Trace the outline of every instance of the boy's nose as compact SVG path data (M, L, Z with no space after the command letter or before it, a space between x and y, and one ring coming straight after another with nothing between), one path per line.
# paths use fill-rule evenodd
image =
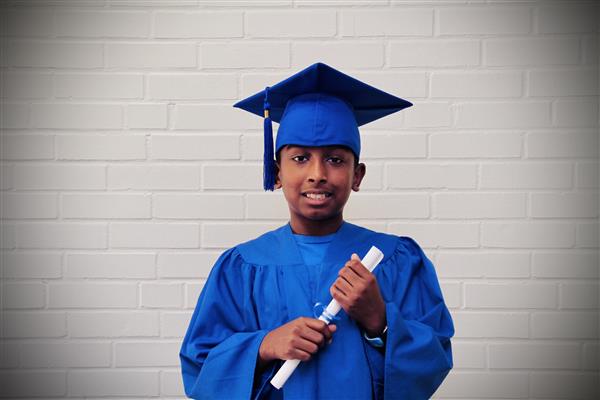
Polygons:
M316 182L323 183L327 181L326 173L326 169L322 161L313 159L313 161L310 166L308 178L308 182Z

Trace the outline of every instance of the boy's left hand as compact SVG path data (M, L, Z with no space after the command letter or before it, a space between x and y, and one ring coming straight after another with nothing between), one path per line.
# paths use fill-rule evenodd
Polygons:
M330 288L330 292L334 299L337 300L348 315L359 323L370 337L380 336L386 325L385 304L381 295L375 276L362 265L358 256L354 253L351 258L338 273L338 277Z

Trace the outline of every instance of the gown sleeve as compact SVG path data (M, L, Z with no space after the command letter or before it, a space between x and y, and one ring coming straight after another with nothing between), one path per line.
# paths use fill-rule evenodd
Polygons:
M364 346L374 379L375 398L388 400L395 399L414 400L429 399L440 385L449 372L453 365L450 339L454 333L453 322L444 302L433 265L416 242L411 239L402 237L394 255L377 276L386 304L386 314L388 329L384 349L377 349L365 342Z
M250 290L254 269L244 265L243 261L236 249L230 249L221 255L215 264L200 295L180 350L180 356L185 393L188 397L196 399L248 399L261 397L261 392L267 389L266 381L273 372L273 367L255 376L256 363L259 347L267 331L259 329L255 311L250 298Z

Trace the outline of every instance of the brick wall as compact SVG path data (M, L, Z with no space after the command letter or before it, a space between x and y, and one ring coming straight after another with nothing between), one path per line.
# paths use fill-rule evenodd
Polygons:
M5 0L1 6L1 160L2 328L0 392L3 397L140 398L182 398L178 349L204 279L221 250L285 223L288 213L282 195L261 192L262 120L230 106L236 101L319 60L415 103L414 107L363 127L364 159L369 169L361 193L353 194L345 212L348 219L371 228L414 237L433 260L456 325L454 348L455 367L435 396L440 399L525 398L592 399L598 392L599 279L598 252L599 181L598 82L598 7L596 2L559 1L249 0L133 0L29 1Z

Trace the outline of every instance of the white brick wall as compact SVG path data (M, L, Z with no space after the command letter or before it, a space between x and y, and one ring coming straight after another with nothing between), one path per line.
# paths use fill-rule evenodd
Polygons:
M361 128L367 173L361 192L350 197L346 218L365 226L415 238L435 263L444 296L455 320L454 369L435 395L441 399L523 398L594 399L598 396L599 262L598 4L592 1L482 0L467 1L367 0L9 0L0 5L0 23L3 29L0 57L0 145L1 289L0 398L183 398L177 351L199 294L216 258L223 249L285 223L289 214L282 194L261 192L262 121L230 105L316 61L324 61L371 84L410 100L416 106Z

